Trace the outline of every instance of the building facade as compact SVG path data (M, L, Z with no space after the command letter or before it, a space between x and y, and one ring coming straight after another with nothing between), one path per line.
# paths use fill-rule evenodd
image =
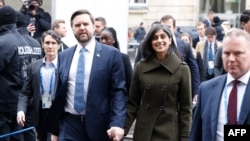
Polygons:
M144 22L146 28L150 28L151 23L155 21L160 19L163 15L169 14L176 18L177 26L195 26L198 21L200 21L206 17L206 13L210 10L213 10L216 14L218 16L223 20L228 20L231 24L231 25L239 27L239 16L242 11L250 7L250 0L173 0L129 0L129 12L128 23L129 27L133 28L138 26L140 22Z
M104 16L108 22L108 26L116 27L120 37L120 42L122 42L122 51L126 52L127 45L127 41L131 36L129 31L134 29L138 27L141 22L143 22L147 32L151 25L155 21L159 21L162 16L169 14L173 16L176 20L176 26L195 26L197 22L205 18L207 13L210 9L214 11L222 20L228 20L233 26L240 27L239 16L242 11L246 9L250 9L250 0L128 0L127 2L124 0L90 0L92 1L86 0L40 0L44 2L43 3L42 8L51 14L53 20L57 18L62 18L66 17L67 22L71 11L76 7L80 7L84 8L86 5L91 8L95 16ZM21 0L6 0L6 4L11 6L18 10L20 9L22 4ZM68 39L68 41L72 41L72 35ZM67 29L70 29L69 25Z

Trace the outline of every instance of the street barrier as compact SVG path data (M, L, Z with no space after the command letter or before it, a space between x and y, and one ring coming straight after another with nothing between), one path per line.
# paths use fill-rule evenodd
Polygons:
M13 135L17 134L30 130L34 129L34 127L31 127L27 128L13 132L1 135L0 134L0 139L3 138Z

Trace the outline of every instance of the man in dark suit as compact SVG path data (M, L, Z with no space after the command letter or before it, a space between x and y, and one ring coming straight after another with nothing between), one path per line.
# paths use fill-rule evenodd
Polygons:
M205 27L206 25L202 22L198 22L196 26L196 31L197 29L198 36L192 40L193 44L193 48L196 48L196 46L199 41L203 41L206 40L205 31Z
M173 36L174 44L175 42L176 46L180 53L184 62L186 62L190 68L192 81L192 91L193 99L198 93L198 89L200 82L199 71L197 63L195 59L194 58L190 44L187 43L181 40L177 37ZM174 31L176 27L176 22L174 18L170 15L166 15L161 18L161 24L166 25L169 27L173 35L174 35Z
M50 110L48 120L49 130L53 135L53 139L59 138L59 140L68 140L85 141L96 140L109 141L110 139L119 140L124 136L124 126L126 110L126 103L127 99L126 94L125 73L121 54L118 49L100 43L95 40L94 35L95 28L94 23L94 19L92 15L88 10L82 9L74 12L71 17L71 24L72 30L78 42L76 45L64 51L59 54L58 85L55 99ZM83 79L78 80L79 76ZM76 96L80 97L77 100ZM83 63L79 64L81 60ZM80 69L82 72L78 73ZM79 68L78 65L82 65ZM85 68L82 71L81 68ZM78 84L82 84L79 87Z
M225 69L228 73L226 74L201 83L199 90L198 100L194 117L192 125L189 141L224 141L224 125L228 124L233 125L241 125L250 124L250 94L250 85L249 81L250 75L250 61L248 58L250 55L250 35L246 32L240 29L233 29L224 37L223 44L223 53L222 57L223 61L223 65Z
M39 141L47 141L47 133L45 129L47 115L51 104L51 100L54 99L54 95L57 82L57 57L58 51L60 47L61 39L60 35L52 30L47 30L49 31L44 32L41 39L42 41L42 46L45 52L45 57L41 59L35 61L29 66L27 78L24 84L21 92L19 95L19 99L17 109L17 121L19 125L24 126L35 126L38 136ZM36 139L35 133L32 130L26 131L29 134L25 134L24 139L26 141L35 141ZM43 101L47 96L50 100L48 101Z
M207 27L212 26L213 22L213 18L215 13L214 12L213 10L209 10L207 14L207 16L203 21L206 26Z

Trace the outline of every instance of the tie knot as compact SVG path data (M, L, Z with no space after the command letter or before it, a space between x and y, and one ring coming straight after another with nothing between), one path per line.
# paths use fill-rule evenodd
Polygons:
M240 81L236 79L237 80L233 80L232 82L233 86L237 86L240 82Z
M84 53L86 50L83 46L80 50L80 53Z

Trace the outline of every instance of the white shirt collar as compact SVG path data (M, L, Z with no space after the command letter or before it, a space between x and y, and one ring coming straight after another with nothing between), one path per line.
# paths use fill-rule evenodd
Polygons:
M57 67L58 61L57 57L58 59L58 55L56 55L55 59L50 63L53 64L56 69ZM45 64L46 63L45 58L47 56L43 57L43 64Z
M199 40L201 41L205 41L206 40L206 36L203 37L199 36Z
M247 73L242 76L238 79L240 82L245 84L246 86L248 83L250 75L250 71L247 72ZM232 75L228 73L227 76L227 80L226 85L228 85L234 80L236 79L234 78L233 77Z
M94 53L96 44L96 39L95 41L94 36L88 43L85 47L86 51L89 52ZM80 52L80 50L82 47L82 46L79 42L77 45L76 52Z

